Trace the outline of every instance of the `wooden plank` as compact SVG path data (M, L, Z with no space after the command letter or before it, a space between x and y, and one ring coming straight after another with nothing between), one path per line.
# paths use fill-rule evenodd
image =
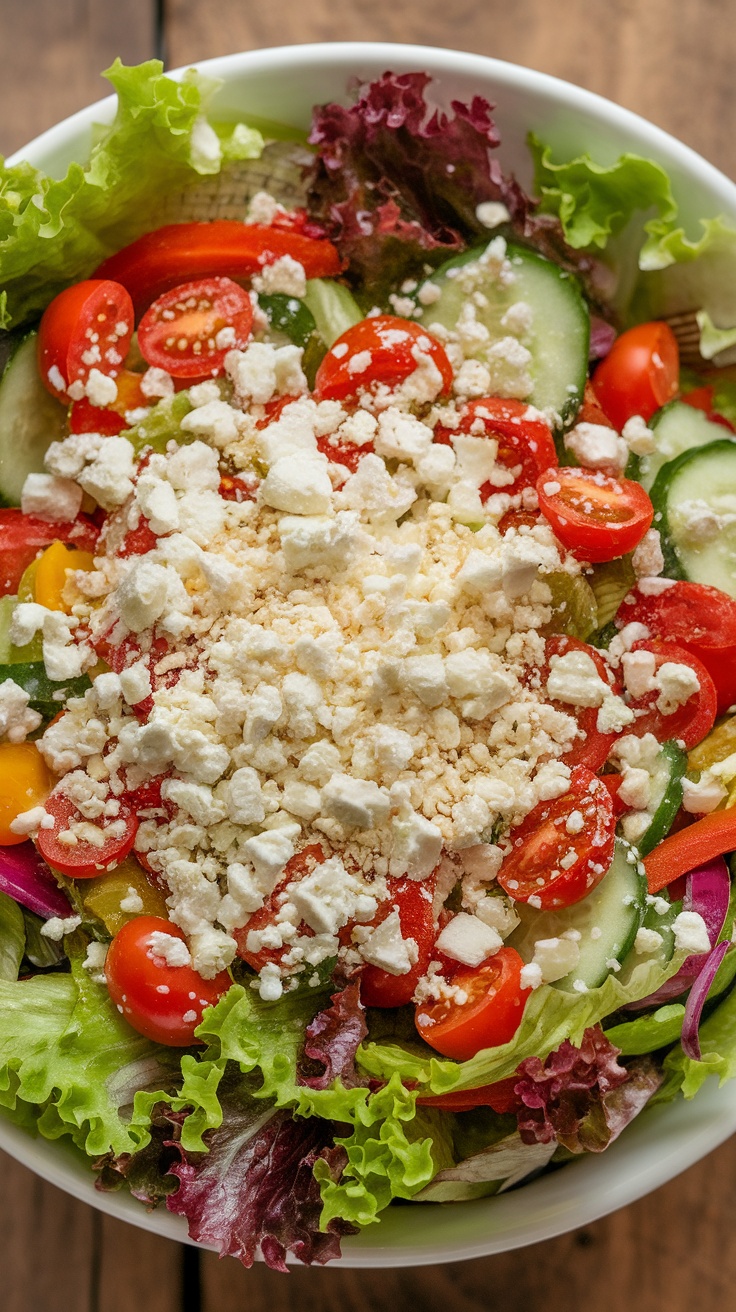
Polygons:
M182 1246L112 1218L98 1217L99 1234L94 1277L94 1312L131 1312L134 1308L145 1312L181 1312L183 1304Z
M0 1153L0 1304L4 1312L37 1312L41 1309L62 1309L66 1312L97 1312L91 1300L92 1257L97 1219L92 1210L35 1176L4 1153Z
M125 62L136 63L152 56L156 48L156 0L117 0L113 3L85 3L81 0L8 0L1 4L3 39L0 60L0 153L9 154L54 123L108 93L110 86L99 77L118 54Z

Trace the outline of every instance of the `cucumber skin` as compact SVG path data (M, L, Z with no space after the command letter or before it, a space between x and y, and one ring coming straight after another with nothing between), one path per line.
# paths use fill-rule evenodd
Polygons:
M673 479L683 468L706 453L711 454L718 451L728 452L733 455L736 444L733 440L727 438L717 440L709 444L692 447L662 466L650 491L650 496L655 512L655 524L659 531L664 562L664 575L677 580L687 580L688 576L684 569L675 544L670 532L667 508L669 489Z
M687 768L687 754L673 739L662 745L662 752L669 760L671 768L670 777L664 796L653 815L651 824L637 844L638 851L641 857L648 855L666 836L669 831L682 802L682 780Z

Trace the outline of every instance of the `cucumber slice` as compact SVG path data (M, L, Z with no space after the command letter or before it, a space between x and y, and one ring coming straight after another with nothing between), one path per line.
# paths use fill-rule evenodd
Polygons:
M303 348L316 329L314 316L302 300L295 297L277 293L277 294L259 296L259 306L268 318L270 333Z
M670 901L665 889L656 898L647 903L642 928L654 930L661 936L662 941L655 951L643 955L636 953L632 946L622 965L618 978L621 983L626 985L634 968L645 960L649 963L655 963L663 969L667 966L675 951L673 924L677 916L683 909L682 899L669 903L668 909L661 913L655 909L659 900Z
M637 843L639 854L645 857L666 836L682 803L682 780L687 767L687 754L674 740L664 744L656 760L652 774L652 797L650 803L653 814L651 823Z
M736 440L721 439L685 452L661 468L650 494L657 514L665 559L665 570L668 575L714 586L736 599Z
M306 285L306 291L303 301L313 317L316 324L316 328L327 349L346 331L365 317L349 290L341 284L329 279L310 279Z
M611 972L610 961L622 962L630 950L645 913L647 887L644 872L635 850L622 839L617 837L612 865L596 889L581 901L560 911L539 911L523 903L514 904L521 922L507 942L517 950L525 962L532 961L536 940L558 937L568 930L580 932L580 959L571 974L555 982L554 987L567 992L574 991L575 982L581 981L589 988L598 987Z
M0 684L9 678L28 693L30 707L38 712L45 719L50 719L60 711L68 699L74 697L82 697L91 685L90 678L86 675L63 681L55 681L48 678L43 662L15 663L0 665Z
M490 272L479 287L486 303L477 308L477 318L491 334L491 343L517 335L532 357L529 369L533 385L527 400L540 409L554 411L562 427L572 421L580 406L587 374L590 325L588 309L576 280L538 253L510 244L507 251L515 279L507 285ZM423 310L419 320L428 328L437 323L450 330L455 328L468 295L457 272L479 259L485 248L475 248L448 262L431 275L431 284L440 288L440 296ZM504 318L514 305L523 305L531 309L531 324L527 332L514 332L512 315L504 322ZM483 361L488 347L481 344L474 354ZM423 290L421 286L416 294L418 305L423 303Z
M42 384L37 363L37 333L31 332L23 339L10 358L0 381L0 504L19 505L24 482L29 473L43 471L43 457L52 441L62 438L65 434L66 412L63 406L50 395Z
M17 647L10 641L10 633L13 614L20 598L13 596L5 596L0 599L0 667L22 663L42 662L42 636L38 632L30 642L22 647ZM6 673L4 677L12 677L12 672Z
M627 467L627 477L635 476L646 491L650 491L662 467L686 451L709 444L724 437L724 426L711 422L703 412L682 402L673 401L655 414L649 425L656 437L657 447L654 453L639 457L639 466L636 475L630 475Z

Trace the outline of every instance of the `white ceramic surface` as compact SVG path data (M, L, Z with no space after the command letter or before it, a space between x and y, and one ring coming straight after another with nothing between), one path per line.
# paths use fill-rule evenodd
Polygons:
M736 221L736 186L695 153L649 123L595 95L544 74L479 56L431 48L367 43L337 43L257 51L206 61L201 68L224 81L214 106L219 115L247 112L306 127L312 104L343 97L350 77L371 78L385 71L425 70L437 78L436 97L441 104L479 92L497 104L496 118L502 134L501 161L528 184L530 169L524 142L530 128L562 152L592 151L600 162L609 162L628 149L660 161L671 174L683 221L696 234L698 218L724 213ZM590 1156L507 1195L471 1203L395 1207L361 1236L344 1242L343 1265L358 1267L430 1264L500 1252L543 1240L590 1222L638 1198L677 1175L727 1139L736 1129L736 1082L719 1090L712 1079L691 1104L681 1101L645 1112L603 1156ZM36 1140L0 1119L0 1147L57 1186L108 1213L168 1237L186 1241L185 1221L164 1211L149 1213L127 1195L97 1193L87 1163L61 1143ZM86 157L93 123L111 119L115 100L111 96L45 132L9 162L24 158L59 176L71 160Z

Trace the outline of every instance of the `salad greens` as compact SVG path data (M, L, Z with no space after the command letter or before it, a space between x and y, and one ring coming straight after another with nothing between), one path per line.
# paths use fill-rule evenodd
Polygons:
M23 1124L50 1139L66 1135L97 1162L99 1188L121 1187L188 1217L191 1234L251 1264L259 1247L269 1264L284 1270L286 1254L319 1263L339 1254L339 1236L375 1221L394 1198L427 1201L482 1196L544 1167L561 1144L571 1152L604 1148L648 1101L694 1095L711 1072L723 1080L736 1076L736 952L728 954L711 993L710 1013L701 1025L702 1062L686 1057L677 1045L685 1007L676 1001L645 1015L626 1013L627 1004L654 994L678 970L687 954L677 951L667 963L640 957L597 987L576 994L545 985L531 993L515 1038L461 1063L439 1057L416 1036L386 1032L363 1012L355 980L292 993L271 1004L238 982L206 1014L196 1034L201 1046L179 1055L135 1034L83 964L90 940L86 925L64 939L64 952L51 948L13 900L0 892L0 1107ZM613 309L630 321L687 306L698 289L704 354L714 354L736 342L728 317L736 303L736 230L722 219L707 220L696 240L684 234L668 175L657 163L628 154L604 167L586 155L562 161L536 135L530 138L539 204L501 171L494 153L499 137L487 101L453 102L451 114L428 113L425 75L386 76L350 109L332 104L317 110L310 140L316 151L308 182L311 214L331 217L357 293L371 304L414 268L437 264L481 237L478 203L491 200L506 207L508 232L589 278L599 261L628 263L641 236L633 274L621 277ZM0 169L0 328L15 328L35 318L59 290L88 275L104 257L159 223L160 201L237 160L257 159L265 143L259 131L244 124L213 130L204 116L215 85L194 71L174 83L154 60L131 70L117 61L106 75L119 96L115 120L96 134L87 165L71 164L63 179L51 179L26 163ZM416 1101L506 1080L520 1070L537 1093L520 1116L445 1112ZM124 435L139 449L164 450L192 405L184 393L162 400ZM722 380L717 408L736 417L736 383ZM575 1079L588 1091L584 1113L571 1118L568 1094ZM50 972L18 979L24 959ZM312 290L314 318L324 311L324 289ZM354 319L354 303L343 288L342 312ZM646 1056L668 1048L661 1069Z

